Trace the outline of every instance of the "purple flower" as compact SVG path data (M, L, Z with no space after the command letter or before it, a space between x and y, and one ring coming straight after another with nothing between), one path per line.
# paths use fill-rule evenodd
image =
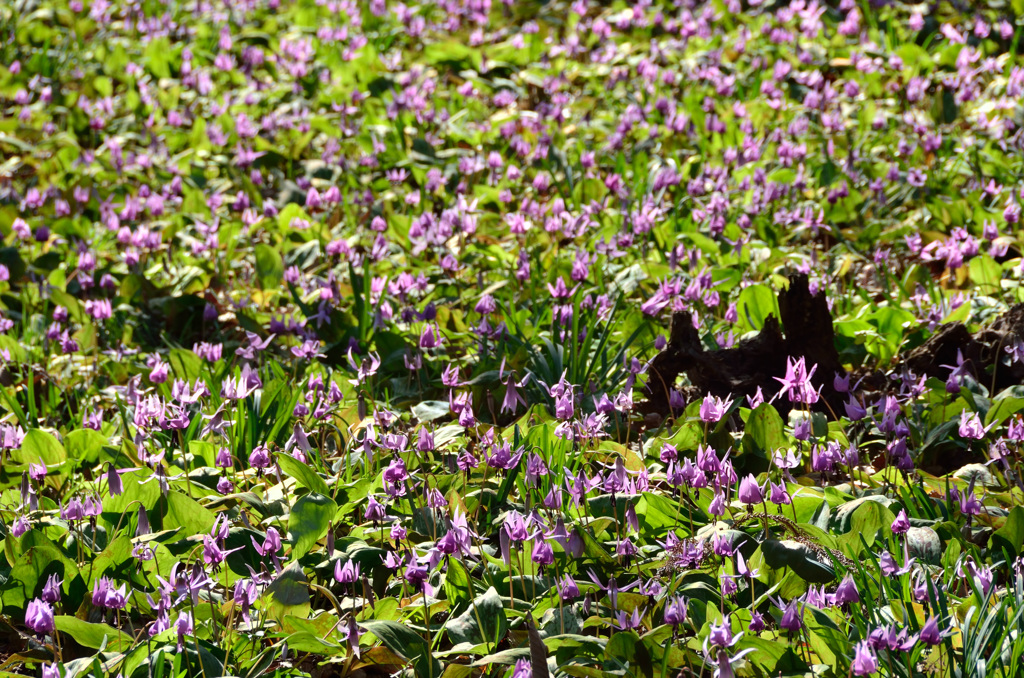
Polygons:
M448 507L448 502L444 495L435 487L427 489L426 496L426 502L428 507L432 509L444 509Z
M505 359L503 358L499 371L499 378L506 387L506 391L501 408L501 413L509 412L514 415L520 405L525 407L527 403L525 399L519 391L527 383L527 377L518 382L514 379L514 374L510 372L506 381L504 377L505 369Z
M349 647L356 658L358 659L361 653L359 645L359 641L362 631L356 622L354 617L350 616L345 626L344 633Z
M733 635L727 618L722 625L711 624L708 637L706 643L723 649L732 646L737 639Z
M905 534L910 529L910 524L905 511L901 509L899 513L892 523L891 528L892 532L899 535Z
M405 574L405 578L415 590L420 590L425 591L431 588L427 582L430 573L428 568L418 563L412 558L407 564Z
M776 505L787 505L792 503L792 500L784 485L778 485L770 481L770 492L769 501Z
M667 604L664 611L664 623L677 627L685 622L687 618L687 608L686 599L679 597L673 597Z
M343 563L339 560L335 564L334 576L336 581L343 584L356 582L359 578L360 574L360 565L352 560L348 560Z
M715 423L721 420L732 405L732 399L728 397L724 400L709 394L705 397L700 406L699 411L700 420L707 423Z
M804 441L809 440L812 431L810 418L805 416L806 417L800 417L796 425L793 430L793 435L797 440Z
M112 463L108 463L107 471L106 475L107 479L109 492L111 496L118 496L122 494L123 490L123 486L119 472Z
M967 489L963 493L959 493L955 487L950 490L951 499L958 500L961 511L964 515L971 516L978 515L982 509L982 504L977 498L974 492L974 487L977 477L976 475L972 477Z
M747 396L747 401L750 409L755 409L760 406L764 402L764 398L761 387L759 385L757 389L753 396Z
M192 616L190 612L181 612L179 615L175 625L175 629L177 634L177 647L179 652L183 649L185 636L192 635L194 627Z
M276 336L271 333L266 339L262 340L258 334L246 330L247 344L236 349L235 354L246 360L255 360L257 354L265 350Z
M621 540L617 545L616 550L616 555L621 557L630 558L636 555L638 551L636 547L629 538Z
M732 669L732 664L738 661L747 654L754 651L754 648L746 648L730 658L724 650L717 653L717 659L718 665L715 670L714 674L715 678L734 678L735 674Z
M40 463L30 463L28 472L31 479L38 482L46 477L48 472L46 464Z
M203 558L204 562L215 567L224 561L227 555L234 551L239 550L241 547L227 551L224 550L215 538L209 535L204 535L204 541Z
M994 582L994 574L992 566L983 567L981 568L977 567L973 561L967 561L966 568L968 573L975 581L977 585L981 589L983 593L988 594L992 589Z
M557 583L558 591L559 595L563 601L568 601L577 598L580 594L579 588L575 581L567 574Z
M713 516L720 517L725 514L726 505L724 493L719 490L716 490L708 509L708 513Z
M983 438L987 430L983 425L978 413L972 413L965 416L962 414L958 431L961 438L979 440Z
M120 587L115 589L111 580L106 577L100 577L96 582L92 594L92 602L94 606L102 608L117 609L124 609L127 603L127 594L126 583Z
M51 633L55 630L54 616L52 607L49 603L39 599L34 599L27 604L25 622L27 627L37 634L42 636Z
M215 459L215 465L219 468L231 468L233 465L233 458L229 449L225 447L220 447Z
M12 524L11 534L16 537L20 538L23 534L29 530L29 525L25 516L18 516L13 525Z
M564 393L556 398L555 403L555 411L556 417L562 420L567 420L572 418L574 413L574 397L571 385Z
M848 400L844 405L845 411L848 418L852 421L858 421L866 417L867 411L851 393Z
M250 467L261 470L270 466L270 455L267 446L259 445L250 454L248 459Z
M700 445L697 450L696 463L697 468L707 473L717 475L720 469L720 462L716 455L714 450L708 446Z
M638 609L634 609L629 615L623 610L619 610L616 615L616 624L619 629L623 630L627 630L639 628L642 623L642 611Z
M519 406L526 406L527 403L524 397L520 394L519 389L525 385L526 379L517 383L511 375L505 383L506 387L505 395L500 409L501 413L507 413L515 414Z
M419 339L419 348L422 350L426 350L435 348L441 345L442 341L441 333L428 324L424 326L424 328Z
M761 489L758 485L755 478L752 474L749 474L740 481L738 492L738 497L741 502L748 505L762 503L763 497Z
M803 628L802 613L799 602L794 598L786 606L779 624L780 628L792 632L798 632Z
M1012 418L1008 427L1007 438L1016 442L1024 442L1024 419L1019 415L1017 415Z
M552 547L543 539L535 539L531 559L535 563L542 567L550 566L554 561L554 555Z
M364 519L376 522L382 521L387 517L386 508L371 495L368 500L368 506L364 514Z
M898 564L895 558L888 551L884 551L879 558L879 563L882 573L888 576L900 576L909 572L915 559L905 557L905 565L901 568ZM904 550L908 549L905 541L904 543Z
M527 457L526 474L526 478L529 485L533 487L538 486L538 482L540 478L549 474L549 470L543 459L537 453L532 453Z
M383 478L385 490L389 496L393 497L404 496L406 492L405 482L409 477L404 460L397 458L392 460L383 472Z
M860 601L859 593L855 582L848 574L839 584L833 597L835 604L855 603Z
M282 546L282 541L279 533L277 529L273 527L269 527L266 532L263 544L259 545L255 540L255 538L251 538L254 548L261 557L276 555L280 550Z
M859 676L867 675L875 672L878 668L878 662L873 651L867 641L860 641L855 647L854 659L851 668L854 675Z
M61 589L62 581L57 574L51 574L48 578L46 583L42 591L42 599L48 603L55 603L61 600Z
M813 365L808 372L803 356L796 360L787 357L787 370L784 378L774 377L783 385L779 395L786 394L792 403L814 404L819 398L818 391L814 389L811 379L818 365Z
M930 616L922 628L919 635L920 640L926 644L932 646L937 645L941 643L944 635L939 628L938 623L938 619L934 616Z

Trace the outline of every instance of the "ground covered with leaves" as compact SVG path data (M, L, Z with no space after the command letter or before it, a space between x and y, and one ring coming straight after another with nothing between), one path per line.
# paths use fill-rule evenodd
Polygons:
M11 0L0 7L0 674L56 677L465 676L1019 676L1024 668L1024 477L1024 318L1020 221L1024 190L1024 70L1017 55L1024 3L698 2L291 0Z

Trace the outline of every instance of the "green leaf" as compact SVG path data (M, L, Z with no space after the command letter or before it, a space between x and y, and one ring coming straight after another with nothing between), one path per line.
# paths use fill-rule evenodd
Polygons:
M474 49L464 42L453 40L443 42L431 42L425 45L421 57L425 63L437 66L446 64L455 67L479 70L481 62L481 55L479 50Z
M827 533L830 515L830 508L827 499L823 499L816 509L810 520L810 524L826 532Z
M590 530L582 526L577 526L575 530L582 540L584 544L584 554L590 559L598 563L608 566L614 565L615 561L611 555L597 539L591 534Z
M835 666L836 662L836 655L848 656L851 650L849 636L838 628L834 621L824 612L808 605L804 610L803 620L807 629L811 646L824 663Z
M108 496L103 499L103 512L100 516L112 527L116 526L120 521L122 514L131 507L131 511L137 511L139 503L148 512L152 512L161 497L160 489L157 481L152 479L152 472L148 469L138 469L121 475L123 491L119 496Z
M168 362L176 378L183 379L193 383L201 376L202 370L202 362L198 356L190 350L179 348L174 348L169 351L168 358Z
M27 354L23 346L13 337L6 335L0 335L0 351L5 351L9 352L11 362L16 363L26 362Z
M784 431L784 422L774 406L769 403L763 403L751 412L748 417L741 442L743 452L759 452L769 457L776 451L783 448L788 444Z
M475 645L486 643L497 645L505 636L508 630L508 623L501 599L495 588L491 587L481 595L474 599L467 610L457 617L450 619L444 626L452 643L471 643Z
M271 290L280 286L284 272L284 262L279 252L274 248L262 243L255 246L256 273L262 289Z
M628 630L614 633L610 638L605 648L605 654L607 658L638 668L637 676L654 676L653 663L649 652L635 631Z
M449 560L447 571L445 575L444 589L448 600L452 605L463 602L469 602L472 598L473 592L472 581L469 573L460 560L454 558Z
M132 557L133 543L123 531L95 558L87 572L90 586L110 568L115 567L128 560Z
M877 330L877 336L866 335L865 348L883 362L888 362L897 352L903 341L905 335L917 322L916 317L910 312L900 308L891 306L883 306L865 317Z
M896 516L885 505L871 497L865 497L847 503L835 510L839 531L844 534L837 540L841 548L852 557L859 555L864 543L871 547L881 531L882 539L891 534L891 525Z
M291 511L288 523L289 537L293 546L292 557L297 559L303 556L322 538L326 535L331 521L337 513L337 507L334 501L328 497L317 493L310 493L298 499Z
M748 633L743 636L736 647L737 651L749 648L753 648L756 652L749 653L746 658L752 664L761 668L769 675L804 675L808 670L808 666L796 653L793 646L784 640L780 641L770 640Z
M267 593L270 597L269 614L274 618L279 620L290 614L303 618L308 615L310 607L310 599L308 582L300 563L293 562L281 572L267 588Z
M396 622L383 620L360 622L361 627L375 636L389 649L396 654L407 660L411 660L416 674L420 678L426 678L430 676L437 678L441 677L442 667L440 661L432 655L426 641L416 632L404 625Z
M57 631L70 635L77 643L85 647L97 650L104 646L109 651L126 651L134 645L132 637L106 624L86 622L75 617L66 615L55 615L54 620Z
M761 552L766 564L775 569L787 567L804 580L810 583L824 584L832 582L836 575L833 566L829 563L822 562L811 548L805 544L792 540L781 540L769 539L761 544Z
M518 647L504 650L483 657L471 663L470 666L475 667L483 667L495 664L512 665L521 659L525 659L529 660L531 657L529 647ZM601 673L602 677L607 674Z
M97 431L90 429L80 429L68 433L65 437L65 446L68 456L72 459L90 464L95 464L99 462L102 451L108 444L107 438Z
M189 443L189 451L197 461L203 462L207 466L211 468L215 466L216 458L218 451L218 446L212 442L191 440Z
M313 492L325 496L329 494L329 489L324 479L307 465L302 462L291 455L282 453L277 456L278 463L284 473L293 478L301 485Z
M327 656L338 656L343 654L344 650L342 646L327 641L315 635L309 631L300 631L291 634L285 638L289 650L299 652L307 652Z
M421 422L430 422L448 415L450 411L449 404L445 401L428 400L420 402L412 407L412 414Z
M49 466L59 465L67 459L67 454L62 444L50 433L37 429L31 429L26 435L20 449L12 451L11 456L17 461L24 463L36 463L41 462Z
M744 333L752 331L760 331L764 325L766 319L770 314L779 319L780 315L776 294L765 284L755 284L747 287L742 290L737 301L738 320L736 325L739 332Z
M284 206L280 211L277 218L277 224L280 232L285 233L290 232L292 221L296 219L310 223L314 220L296 203L292 202Z
M971 280L975 283L980 293L986 295L998 295L1001 291L1002 270L999 264L987 254L982 254L971 259L968 265L968 269Z
M80 576L78 567L41 533L35 530L29 530L21 539L19 547L22 551L13 558L16 539L9 535L5 540L5 550L12 567L2 589L3 610L5 615L23 614L28 602L39 595L46 580L52 574L57 574L64 582L63 588L66 594L85 595L85 588Z
M167 494L167 510L163 523L164 529L181 528L182 532L181 536L185 537L207 533L211 530L215 521L215 515L193 499L179 492L173 491Z
M676 526L679 522L679 517L684 514L678 502L672 500L662 495L649 492L643 492L635 510L642 532L646 534L662 536L670 529Z
M1015 505L1011 510L1003 526L994 532L990 538L990 544L993 549L998 547L1008 551L1014 556L1018 556L1024 544L1024 508Z
M1014 414L1024 409L1024 398L1017 394L1023 389L1018 386L1003 391L996 395L992 400L992 404L985 416L984 422L986 427L993 423L1000 424Z
M143 54L143 62L148 68L151 73L157 78L169 78L171 74L170 67L172 51L168 40L165 36L150 41Z
M849 532L856 529L862 530L870 525L875 525L879 528L883 525L890 525L895 516L887 507L893 502L890 498L880 495L872 495L850 500L840 505L834 512L835 524L840 534ZM879 512L879 508L886 509Z
M664 445L670 444L680 451L696 450L703 439L703 429L694 422L687 422L678 427L668 439L652 438L645 442L644 447L645 456L657 456Z

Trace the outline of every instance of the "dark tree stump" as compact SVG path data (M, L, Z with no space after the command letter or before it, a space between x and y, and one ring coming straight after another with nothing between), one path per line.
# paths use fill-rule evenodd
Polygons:
M804 357L808 366L818 365L812 380L816 387L820 385L822 398L835 410L842 407L842 400L832 387L835 372L843 372L835 346L831 315L823 291L811 296L807 275L790 276L790 286L778 295L782 324L773 316L769 316L758 334L729 349L710 351L704 349L688 311L673 314L668 346L652 360L644 392L648 400L638 407L642 414L670 415L669 395L678 376L685 373L693 387L686 395L688 399L709 393L719 397L754 396L759 387L766 401L778 393L782 385L776 378L785 376L787 359ZM779 404L784 413L788 410L788 402ZM819 402L820 409L827 411L825 403Z

